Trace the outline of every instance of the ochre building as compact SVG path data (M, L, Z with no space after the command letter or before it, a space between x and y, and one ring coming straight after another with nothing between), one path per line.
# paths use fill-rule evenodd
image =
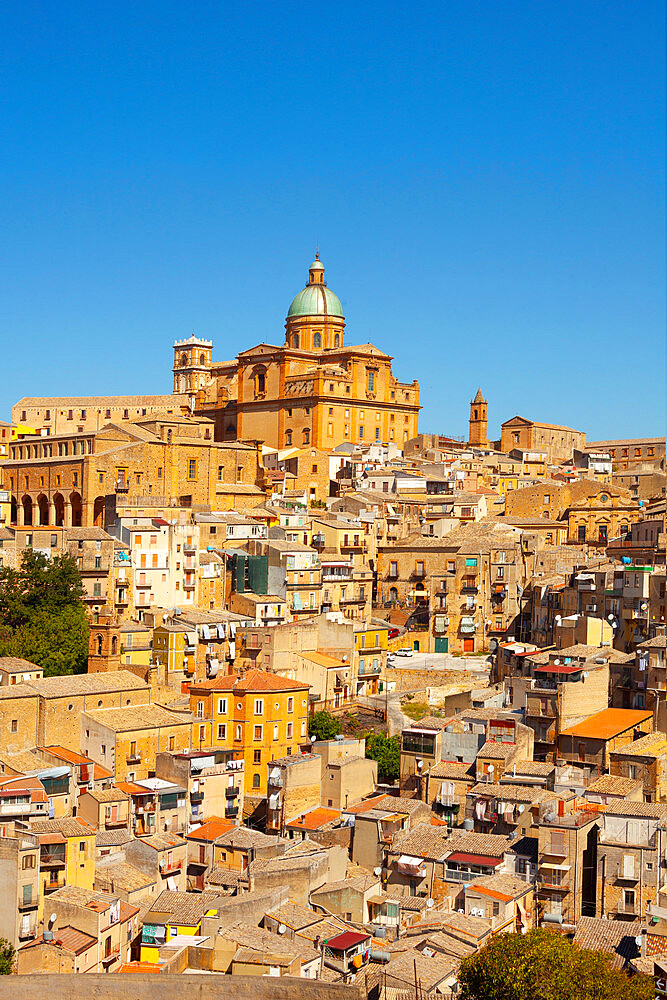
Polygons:
M210 362L211 343L194 338L174 344L174 392L180 394L198 389L195 410L216 420L216 440L258 439L275 448L310 446L329 450L345 442L394 442L400 445L418 434L419 382L402 383L392 374L391 357L372 344L346 345L345 340L345 320L339 299L325 283L323 266L317 257L309 268L307 285L292 300L285 323L285 342L281 345L262 343L240 353L232 362Z

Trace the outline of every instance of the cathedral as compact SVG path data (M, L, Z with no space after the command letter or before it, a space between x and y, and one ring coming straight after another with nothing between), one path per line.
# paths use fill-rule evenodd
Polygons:
M195 412L215 419L217 440L258 439L277 449L308 446L330 450L343 443L393 442L400 446L418 434L419 382L401 383L392 374L392 357L371 344L345 345L345 319L340 301L325 283L323 266L318 254L308 270L308 283L291 301L285 324L285 342L281 345L260 343L227 362L212 361L212 343L193 336L174 345L173 394L189 396Z

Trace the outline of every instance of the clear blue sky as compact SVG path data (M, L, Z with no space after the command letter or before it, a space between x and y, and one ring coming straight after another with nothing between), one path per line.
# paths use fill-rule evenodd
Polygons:
M490 432L515 413L586 430L590 438L664 433L664 4L655 0L487 0L450 0L405 4L368 3L128 2L23 0L0 11L0 330L3 348L0 417L21 395L116 394L171 391L172 341L196 333L214 341L214 357L225 359L262 340L283 343L286 307L305 281L316 240L332 287L346 308L348 344L371 341L395 356L395 374L422 382L422 430L465 434L469 401L480 384L488 398Z

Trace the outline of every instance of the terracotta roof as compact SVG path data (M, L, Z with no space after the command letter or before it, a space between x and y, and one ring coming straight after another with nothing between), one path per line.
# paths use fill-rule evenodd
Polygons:
M476 879L469 888L475 889L493 897L501 898L507 901L521 897L532 891L533 887L531 883L514 875L500 873L495 875L483 876Z
M30 832L37 834L48 834L59 833L68 838L78 838L90 836L95 836L96 831L84 824L78 819L65 817L57 819L42 819L30 821Z
M103 708L91 710L85 710L85 715L114 732L129 732L138 730L180 725L189 726L192 720L190 716L186 716L172 712L156 704L127 706L123 708Z
M109 788L100 788L89 790L85 793L98 802L109 802L128 801L128 796L126 792L116 787Z
M148 685L138 677L129 671L121 669L116 671L87 674L65 675L46 677L29 682L29 687L44 697L66 697L72 695L106 693L131 689L149 691Z
M347 931L326 940L326 947L338 950L346 950L367 940L370 940L371 936L369 933L363 933Z
M472 765L461 762L441 761L434 765L429 772L431 778L443 778L457 780L467 781L472 784L476 782L476 777L471 771Z
M316 807L308 812L290 821L285 825L291 828L309 830L315 830L340 817L340 810L321 807Z
M569 736L607 740L634 727L652 719L652 711L615 708L608 708L589 717L583 721L561 732L561 736Z
M648 734L624 746L611 751L612 757L618 754L623 755L651 756L652 757L659 756L667 752L667 734L657 731Z
M69 925L57 929L57 937L54 936L55 943L60 945L66 950L78 955L97 944L97 938L81 931Z
M130 891L134 891L145 888L156 883L157 879L146 874L128 862L118 861L104 866L97 865L95 875L95 888L113 893L119 889Z
M229 820L214 816L210 818L201 826L186 835L186 840L192 840L212 842L231 830L235 825Z
M199 893L163 890L153 902L150 911L145 914L144 921L155 923L170 923L188 926L194 926L198 925L203 915L210 907L213 902L219 898L219 893L207 891ZM160 917L164 919L155 919Z
M190 691L195 692L200 690L221 691L233 691L237 693L249 692L305 690L310 686L267 671L252 669L243 674L234 674L190 685Z
M135 961L135 962L123 963L117 971L118 973L161 974L163 966L150 962Z
M31 672L37 670L41 670L42 668L31 662L21 658L10 656L0 657L0 670L10 673L14 673Z

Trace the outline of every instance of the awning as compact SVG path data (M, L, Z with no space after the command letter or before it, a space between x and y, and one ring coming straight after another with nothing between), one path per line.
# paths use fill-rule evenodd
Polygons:
M503 584L494 584L493 589L493 593L497 594L501 594L504 593L505 589L505 585Z
M209 660L208 669L208 673L209 677L214 677L217 675L219 667L219 662L217 658L213 658Z
M167 879L167 883L168 889L173 891L177 891L178 887L177 888L176 878L173 876L169 876Z
M424 859L406 855L402 855L399 859L397 865L399 871L406 874L413 875L417 875L423 873L423 867Z
M279 802L279 794L275 793L268 796L268 805L270 809L274 809L278 808Z
M555 864L551 863L541 862L539 865L540 868L553 870L564 871L569 871L572 867L568 865Z
M446 858L446 863L463 863L486 867L498 867L502 862L502 858L481 855L465 852L454 852Z

